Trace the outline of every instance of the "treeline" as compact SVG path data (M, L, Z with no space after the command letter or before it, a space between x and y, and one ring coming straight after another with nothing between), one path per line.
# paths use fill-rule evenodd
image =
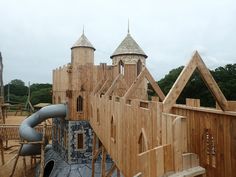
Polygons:
M201 105L206 106L215 107L215 101L212 95L199 75L198 71L195 71L183 91L178 98L177 103L185 103L186 98L190 98L201 99ZM223 67L219 67L215 69L210 71L225 96L229 100L236 100L236 64L228 64ZM26 103L29 89L24 82L18 79L14 79L8 84L4 86L5 99L6 103L10 99L10 103ZM40 103L52 103L52 84L32 84L30 87L31 95L30 100L33 105ZM171 88L184 67L185 66L180 66L180 67L173 69L162 79L157 82L166 96ZM154 90L149 86L149 96L155 95ZM8 87L9 89L9 97L8 94Z
M190 98L201 99L201 105L204 106L215 107L215 100L203 81L200 76L200 75L196 69L183 91L180 95L177 101L177 103L185 103L186 98ZM220 88L225 96L228 100L236 100L236 64L228 64L223 67L219 67L215 69L210 71ZM168 93L171 88L184 67L185 66L182 66L171 70L164 78L157 82L165 95ZM150 88L151 90L150 95L154 95L154 91Z
M4 86L5 100L5 102L8 102L12 104L25 103L26 103L28 97L29 91L29 89L22 80L16 79L14 79L8 84ZM30 85L30 100L33 106L34 105L40 103L51 103L52 101L52 85L50 84L34 84Z

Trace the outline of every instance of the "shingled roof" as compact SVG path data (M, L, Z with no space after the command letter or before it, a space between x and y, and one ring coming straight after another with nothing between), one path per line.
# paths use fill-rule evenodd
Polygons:
M79 41L76 41L76 42L72 47L71 49L75 48L80 47L92 48L94 51L95 49L93 46L84 34L83 32L82 36L77 40Z
M130 34L131 33L128 33L124 40L121 43L115 51L111 56L112 59L114 56L123 55L127 55L131 54L132 55L136 54L137 55L141 55L145 57L146 59L147 57L147 56L141 48L137 43L132 37Z

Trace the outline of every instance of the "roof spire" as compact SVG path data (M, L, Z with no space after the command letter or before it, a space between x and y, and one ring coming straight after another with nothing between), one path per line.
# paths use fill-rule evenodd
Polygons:
M130 33L130 29L129 22L129 18L128 20L128 34Z
M82 33L84 36L84 26L83 24L83 29Z

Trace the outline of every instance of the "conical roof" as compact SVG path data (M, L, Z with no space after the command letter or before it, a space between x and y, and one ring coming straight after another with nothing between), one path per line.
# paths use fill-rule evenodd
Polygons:
M85 33L83 33L76 43L73 45L71 49L79 47L91 48L95 50L95 48L93 46L84 34Z
M128 33L124 40L121 43L115 51L111 56L112 59L114 56L123 55L129 55L129 54L133 55L133 54L145 56L143 57L147 58L147 56L141 48L137 43L132 37L130 34L131 33Z

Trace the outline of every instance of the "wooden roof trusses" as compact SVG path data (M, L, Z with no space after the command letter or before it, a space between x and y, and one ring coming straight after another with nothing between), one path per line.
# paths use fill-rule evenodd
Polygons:
M159 86L151 75L147 68L144 68L143 70L136 79L128 90L124 96L125 98L129 98L134 92L142 82L144 78L145 79L146 78L149 82L160 99L162 102L165 98L165 95L164 94L160 88Z
M227 100L214 79L210 72L201 58L201 57L197 51L196 51L187 65L186 65L177 79L169 92L163 102L163 106L164 112L169 112L186 85L193 73L196 69L199 71L200 75L204 82L223 111L227 111L227 104L228 104Z
M125 89L127 92L128 88L128 87L126 83L122 74L119 74L115 79L105 94L105 96L110 96L113 92L116 88L117 89L118 84L120 83L122 85L123 89Z

